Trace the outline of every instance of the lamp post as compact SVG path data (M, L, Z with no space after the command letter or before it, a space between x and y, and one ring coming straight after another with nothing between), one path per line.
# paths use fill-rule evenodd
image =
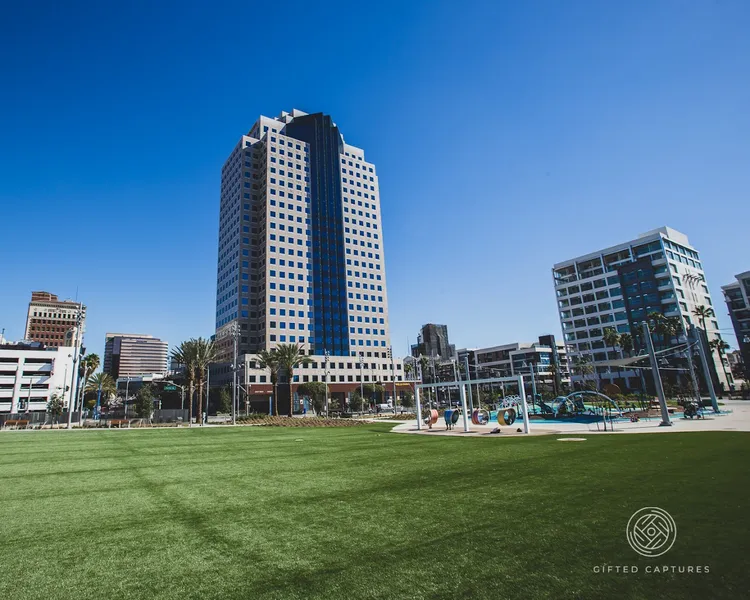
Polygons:
M328 417L329 411L329 390L328 392L329 375L328 362L329 364L330 355L327 349L324 352L324 371L325 393L325 411L326 417Z
M73 384L76 372L76 365L79 360L81 342L82 316L83 311L82 304L79 302L76 323L76 329L75 344L73 360L73 367L71 377L71 392L75 386ZM67 429L72 429L72 412L74 407L70 401L68 403L68 410ZM82 424L81 415L79 412L79 424Z
M388 350L388 354L391 361L392 380L393 394L393 403L394 415L397 415L396 408L397 404L396 395L397 394L396 389L395 366L392 346L389 346Z
M169 380L163 380L163 383L167 383L176 387L180 388L181 392L181 410L183 410L184 412L185 393L185 387L174 382L175 381ZM191 423L188 424L191 426Z
M360 382L360 394L362 405L362 410L364 407L364 403L363 380L364 356L361 351L359 354Z
M124 416L127 420L127 404L129 392L129 383L130 377L126 377L126 388L124 400Z

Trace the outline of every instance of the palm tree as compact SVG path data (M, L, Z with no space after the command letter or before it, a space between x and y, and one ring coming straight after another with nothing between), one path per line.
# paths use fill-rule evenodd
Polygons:
M205 383L207 369L211 363L216 361L217 351L213 341L200 337L194 340L195 354L195 365L198 393L198 415L199 421L202 425L203 391L203 387ZM208 400L208 390L205 390L206 397ZM208 401L206 405L208 410Z
M588 385L587 376L595 372L594 366L592 364L590 355L580 355L574 357L572 368L575 373L581 376L582 380L581 384L584 389L588 389Z
M603 330L602 338L605 345L610 346L616 353L616 348L620 343L620 335L614 327L605 327ZM618 376L621 370L618 367Z
M622 352L630 355L634 347L634 343L632 335L628 333L620 334L619 344Z
M100 367L100 359L97 354L91 353L81 358L79 365L79 377L85 384L90 376ZM80 399L77 399L81 404L82 409L82 400L84 393L83 385L79 392Z
M693 311L693 315L697 317L701 324L702 329L706 332L706 319L714 316L715 314L713 309L704 305L700 305L695 307Z
M278 416L277 386L278 378L278 373L279 367L278 358L275 349L270 351L264 350L257 354L259 367L262 369L268 369L270 374L270 379L273 387L274 409L275 416Z
M171 355L172 359L184 366L184 376L186 380L189 391L189 422L192 422L192 407L194 390L197 377L197 347L195 339L191 339L181 343L180 345L172 350Z
M297 344L279 344L275 349L279 369L285 371L288 378L289 391L290 397L288 416L291 417L293 413L292 390L294 370L302 364L308 364L312 362L311 358L301 352L301 347Z
M665 345L666 330L665 319L664 315L657 311L655 311L648 314L647 317L649 326L649 330L653 333L657 334L659 342L659 347L663 349Z
M717 338L709 342L709 347L717 352L719 359L721 365L727 382L729 381L729 379L723 359L723 356L730 347L725 341L720 338Z
M115 380L107 373L99 372L89 377L85 386L84 391L97 393L99 399L102 405L108 404L110 399L116 396L117 390L117 386Z

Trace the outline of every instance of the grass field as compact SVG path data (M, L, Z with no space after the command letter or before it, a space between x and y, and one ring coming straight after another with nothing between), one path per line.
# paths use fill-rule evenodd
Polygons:
M554 436L523 439L453 438L391 434L386 424L340 429L219 428L183 430L52 432L9 432L0 434L0 599L220 598L225 599L284 598L745 598L750 582L745 562L750 536L748 513L750 434L739 433L591 436L584 443L558 442ZM655 505L668 510L677 522L678 538L671 551L657 559L642 558L628 546L624 533L629 516L638 508ZM645 574L646 565L709 565L710 574ZM594 573L595 565L638 565L638 574Z

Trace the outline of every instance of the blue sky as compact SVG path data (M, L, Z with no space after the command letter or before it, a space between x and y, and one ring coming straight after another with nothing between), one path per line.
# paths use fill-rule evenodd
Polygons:
M746 230L750 214L750 4L744 1L584 2L464 2L191 3L13 3L5 7L0 29L2 134L0 138L0 325L11 339L21 338L30 291L39 289L83 300L89 307L86 347L101 354L105 331L148 332L174 344L187 337L213 334L220 168L228 153L260 114L274 115L292 108L332 114L350 144L361 146L378 168L384 224L392 341L400 355L423 322L445 322L457 346L492 345L560 331L550 273L553 263L634 237L665 223L686 233L700 251L722 328L730 328L719 287L750 267Z

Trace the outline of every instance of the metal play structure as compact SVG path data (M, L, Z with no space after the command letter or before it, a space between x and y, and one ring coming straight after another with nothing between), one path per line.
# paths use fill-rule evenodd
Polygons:
M467 386L499 383L501 384L510 383L518 386L523 420L523 430L526 434L530 433L528 410L523 375L480 379L458 380L449 382L419 383L415 384L415 394L417 422L417 429L422 430L422 406L420 392L425 389L452 388L458 387L460 393L461 411L464 432L469 432L469 418L477 424L484 424L485 419L480 419L478 415L470 415L467 406ZM511 406L498 411L498 422L502 416L506 424L512 423L516 415L511 416L509 412L514 410ZM431 409L427 418L430 426L438 421L438 410ZM451 427L457 421L453 421L453 411L449 416L452 422Z

